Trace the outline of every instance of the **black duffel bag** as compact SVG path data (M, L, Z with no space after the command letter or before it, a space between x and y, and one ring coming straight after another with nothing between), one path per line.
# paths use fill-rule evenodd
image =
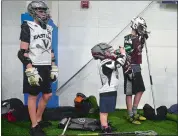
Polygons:
M154 107L153 109L149 104L145 104L143 108L144 114L145 117L149 120L166 120L166 117L168 110L166 106L161 106L156 109L157 113L157 116L155 113Z

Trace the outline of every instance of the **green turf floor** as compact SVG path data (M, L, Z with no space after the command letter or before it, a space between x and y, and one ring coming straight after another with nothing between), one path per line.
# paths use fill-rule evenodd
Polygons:
M159 134L160 135L166 135L164 136L174 135L178 136L177 125L178 125L177 122L169 120L159 121L153 121L147 120L141 123L143 124L139 125L135 125L130 123L126 120L126 110L115 110L117 111L111 114L110 113L109 119L112 123L113 126L117 128L117 132L127 132L142 131L153 130ZM29 131L30 123L31 122L20 122L10 123L3 119L1 121L1 132L2 136L29 136L28 131ZM47 136L57 136L62 133L62 129L58 129L58 121L52 121L52 126L44 129L45 133L46 131ZM86 134L93 133L95 132L83 131L67 130L65 134L69 135L80 134ZM92 115L88 117L92 117L97 118L100 116L94 115Z

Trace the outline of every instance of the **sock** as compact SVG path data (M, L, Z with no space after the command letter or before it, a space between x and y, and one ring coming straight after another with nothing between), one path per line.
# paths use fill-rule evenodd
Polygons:
M132 110L134 115L137 114L137 106L133 106Z
M133 115L133 111L128 111L129 118L130 117L134 116Z

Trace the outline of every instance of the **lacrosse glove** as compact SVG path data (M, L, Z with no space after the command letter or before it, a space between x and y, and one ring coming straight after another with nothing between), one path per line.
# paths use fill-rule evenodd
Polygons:
M27 68L25 72L28 79L28 81L31 86L40 86L40 83L39 85L40 79L42 82L42 78L41 77L38 73L37 68L28 68L28 70Z
M51 77L50 75L52 82L53 82L57 81L58 77L58 67L54 65L52 65L51 73Z

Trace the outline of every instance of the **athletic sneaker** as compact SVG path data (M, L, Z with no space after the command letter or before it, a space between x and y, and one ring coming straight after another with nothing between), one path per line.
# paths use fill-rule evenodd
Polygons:
M29 134L30 132L30 136L46 136L46 135L39 125L38 125L33 128L31 128Z
M136 120L145 121L146 119L146 118L138 114L135 114L134 117Z
M47 121L42 121L38 122L38 123L41 128L43 128L48 127L52 125L52 123Z
M112 130L110 126L109 125L106 129L106 127L102 127L102 133L112 133Z
M141 122L134 118L134 116L130 117L128 117L128 120L132 123L138 125L142 124L141 123Z

